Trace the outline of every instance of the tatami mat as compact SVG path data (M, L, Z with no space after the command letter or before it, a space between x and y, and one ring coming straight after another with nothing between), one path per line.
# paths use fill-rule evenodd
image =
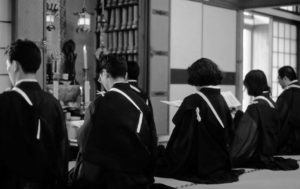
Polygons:
M238 182L226 184L214 184L210 185L202 184L196 184L184 181L177 180L168 178L155 177L155 183L161 183L180 189L180 188L187 189L300 189L300 169L293 171L280 171L260 170L250 171L240 176ZM287 157L298 160L298 165L300 162L300 156L285 156ZM75 162L70 162L69 167L71 168L74 166Z
M176 188L195 189L300 189L300 169L293 171L278 171L262 170L258 170L251 172L246 173L240 176L238 182L226 184L219 184L211 185L199 184L195 184L188 182L172 179L155 177L155 183L162 183ZM299 164L300 156L290 156L290 158L297 159Z

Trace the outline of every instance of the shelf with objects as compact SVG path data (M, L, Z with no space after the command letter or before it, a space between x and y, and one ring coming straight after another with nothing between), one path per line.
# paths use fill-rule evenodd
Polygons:
M85 111L90 102L90 92L91 88L89 79L93 77L88 76L88 63L93 64L92 59L88 59L89 51L95 51L92 50L90 41L93 40L88 37L94 37L94 34L90 34L90 22L86 22L81 22L84 17L84 21L91 17L90 16L87 11L87 7L84 0L83 7L79 12L75 12L67 6L66 1L60 0L53 1L51 0L47 0L46 3L45 22L45 61L46 65L45 74L45 82L44 89L54 95L60 102L65 114L67 130L71 146L77 146L77 131L83 123ZM74 34L86 37L86 41L82 42L76 37L74 37ZM77 20L76 31L73 25L66 23L72 23ZM91 6L91 1L87 5Z
M141 33L146 29L141 27L139 21L145 18L141 14L143 8L145 3L144 1L134 0L98 0L96 10L97 13L96 18L96 56L98 60L101 59L101 56L110 54L122 56L128 61L146 62L142 51L141 53L138 47L141 46L145 46ZM100 86L98 83L98 90L100 90ZM140 67L144 67L141 64Z
M65 114L67 130L71 146L77 146L77 131L79 127L83 124L83 119L86 107L85 101L86 103L85 94L88 92L84 91L85 89L85 85L80 85L76 78L75 65L77 54L74 52L75 48L75 44L73 40L67 40L63 45L61 53L57 53L56 55L50 54L52 55L48 57L46 75L46 90L55 96L60 102L62 107ZM84 81L86 81L87 73L86 75L86 70L83 69L84 77Z

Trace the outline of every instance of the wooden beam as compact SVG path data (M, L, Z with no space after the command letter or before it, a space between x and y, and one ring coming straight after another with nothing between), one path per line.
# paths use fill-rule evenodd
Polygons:
M188 0L191 1L198 2L202 3L206 5L214 6L224 8L236 10L239 8L238 3L237 4L236 0Z
M239 3L239 9L245 9L256 8L271 7L286 6L291 5L300 4L300 0L245 0Z

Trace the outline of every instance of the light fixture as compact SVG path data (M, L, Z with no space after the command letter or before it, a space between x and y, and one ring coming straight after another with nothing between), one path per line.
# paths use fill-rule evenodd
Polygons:
M49 31L55 30L54 19L55 19L55 15L52 13L54 12L48 11L46 13L46 20L47 26L46 24L46 29Z
M55 20L55 16L58 10L58 4L54 2L47 2L46 19L46 29L49 31L55 30L55 24L54 26Z
M83 5L83 7L81 11L73 14L78 16L77 26L76 31L79 32L89 32L91 29L91 15L94 15L91 13L87 12L85 0L84 0Z

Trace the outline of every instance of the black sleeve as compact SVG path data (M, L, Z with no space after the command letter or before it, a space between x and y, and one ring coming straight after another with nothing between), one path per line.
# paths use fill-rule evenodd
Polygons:
M195 142L193 141L195 137L193 137L194 133L195 133L194 128L194 122L195 118L193 116L193 112L187 111L183 116L180 123L176 124L166 148L164 156L160 159L158 163L158 167L156 172L158 176L162 175L163 176L173 176L181 172L187 168L187 164L193 161L189 161L191 156L192 150L192 146ZM192 153L195 155L197 153Z
M276 103L279 115L280 123L280 145L284 144L288 139L288 135L291 131L290 130L289 124L287 124L288 116L289 109L287 100L286 100L281 96L277 99Z
M68 173L68 167L69 155L68 157L69 143L65 119L62 109L59 103L57 105L58 118L56 122L57 136L58 136L56 146L58 150L57 160L58 168L58 173L62 180L62 182L67 183Z
M254 107L250 105L240 119L240 120L235 127L234 139L233 140L231 146L231 157L234 165L238 165L242 164L251 158L254 153L255 152L258 140L258 124L257 126L258 118L257 112L255 108L256 107Z

